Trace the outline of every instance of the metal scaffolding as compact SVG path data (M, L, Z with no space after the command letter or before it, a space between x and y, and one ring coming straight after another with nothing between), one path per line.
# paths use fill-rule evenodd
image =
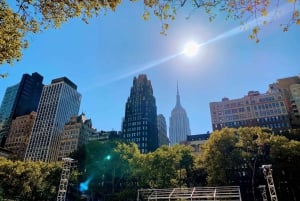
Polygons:
M156 200L165 201L185 200L196 201L216 200L229 201L242 201L241 197L240 188L239 186L224 186L220 187L205 187L183 188L160 189L142 189L138 190L137 201L149 201L153 200L158 201Z
M278 201L277 194L276 196L276 191L272 175L272 165L262 165L262 167L265 178L267 181L268 186L271 199L271 201Z
M68 182L70 175L71 169L76 161L74 159L70 158L63 158L62 161L63 161L63 165L62 169L61 178L60 182L59 187L57 198L57 201L65 201L66 197L67 190L68 186Z
M258 188L260 191L262 195L263 201L268 201L266 191L266 186L264 185L260 185Z

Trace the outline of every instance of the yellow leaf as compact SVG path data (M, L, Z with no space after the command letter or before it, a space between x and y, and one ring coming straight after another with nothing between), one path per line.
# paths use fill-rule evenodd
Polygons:
M164 30L168 30L169 26L169 24L164 24Z
M295 0L288 0L289 3L295 3Z
M297 19L296 24L299 25L300 25L300 19Z
M150 13L148 12L150 11L145 11L142 17L143 17L144 20L149 20Z
M267 16L268 14L266 9L264 7L261 12L262 14L262 16Z
M258 33L259 29L260 28L256 26L256 27L253 28L252 33L255 35Z

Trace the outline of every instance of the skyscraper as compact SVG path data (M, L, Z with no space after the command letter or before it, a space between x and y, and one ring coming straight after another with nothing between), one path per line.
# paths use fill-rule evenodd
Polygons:
M9 131L10 125L12 120L19 116L30 114L33 111L37 111L38 104L39 102L43 87L44 86L42 82L44 78L40 74L36 73L32 73L32 75L26 74L23 75L21 81L17 84L13 86L7 88L0 109L0 141L2 141L1 145L4 146L7 135Z
M189 123L189 118L188 120L187 114L184 108L181 106L179 93L178 84L177 85L177 86L176 107L172 110L170 120L169 136L170 140L170 145L173 145L186 140L187 136L191 134Z
M56 79L52 80L51 84L44 87L42 93L40 101L38 108L36 120L34 124L27 149L26 148L25 160L40 161L48 162L57 160L59 140L61 134L62 134L64 126L70 119L73 115L74 116L78 115L80 104L81 99L81 95L77 91L77 86L66 77Z
M158 148L158 141L157 118L157 111L155 98L153 95L153 91L151 81L147 79L147 75L142 74L137 77L139 78L134 77L133 81L133 85L131 88L130 95L127 100L125 111L125 117L123 121L122 130L122 135L125 141L131 142L135 142L139 148L142 153L147 153L153 151Z

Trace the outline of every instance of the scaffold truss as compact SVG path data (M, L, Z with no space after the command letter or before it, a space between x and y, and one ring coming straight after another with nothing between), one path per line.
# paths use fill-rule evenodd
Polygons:
M267 181L268 186L271 199L271 201L278 201L278 200L275 187L272 175L272 165L262 165L263 173L265 177L265 178Z
M68 186L68 182L70 175L71 169L76 161L74 159L70 158L63 158L62 161L63 161L63 165L62 170L60 183L58 191L57 200L58 201L65 201L66 197L67 190Z
M261 185L258 187L262 195L263 201L268 201L266 191L266 186L265 185Z
M138 190L137 201L149 201L153 200L158 201L171 201L178 200L203 201L210 200L221 201L219 200L226 201L242 201L240 191L240 186L223 186L221 187L203 187L185 188L181 188L159 189L142 189Z

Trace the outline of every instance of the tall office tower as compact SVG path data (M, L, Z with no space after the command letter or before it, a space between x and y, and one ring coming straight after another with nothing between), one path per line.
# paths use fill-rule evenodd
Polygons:
M133 78L133 85L131 88L130 95L127 100L125 111L125 117L123 121L122 130L122 136L125 141L131 142L135 142L139 148L142 153L147 153L156 150L158 147L158 141L157 118L157 111L155 98L153 95L153 91L151 81L147 79L147 76L143 74Z
M28 145L31 132L34 122L36 118L36 112L33 111L29 114L25 115L16 117L16 119L12 120L12 121L9 132L8 137L5 144L5 148L13 152L14 158L18 160L23 160L24 158L26 149Z
M69 122L65 124L63 132L60 139L59 151L57 160L62 160L62 158L67 157L73 152L75 151L81 146L85 144L89 141L90 136L92 136L96 133L96 129L93 128L91 119L87 119L85 115L86 114L82 114L78 116L73 116Z
M297 100L297 87L300 83L300 75L296 76L279 79L274 83L269 85L269 92L272 93L281 92L283 96L283 99L287 108L292 128L300 128L300 113L299 115L300 109L296 104Z
M0 137L1 145L4 146L6 138L8 134L11 122L14 119L18 116L29 114L33 111L37 111L37 109L43 87L44 86L42 82L44 78L40 74L36 73L32 73L32 75L26 74L23 75L21 81L17 84L13 86L7 88L1 105L0 112Z
M242 98L231 100L227 98L223 98L221 102L211 102L210 107L212 126L213 130L219 130L225 127L232 127L236 128L243 127L255 127L253 126L266 127L272 129L274 133L279 133L286 130L291 129L288 113L283 97L281 93L269 93L261 94L256 91L250 91L247 95Z
M165 117L161 114L160 113L157 117L157 121L158 135L158 143L159 147L163 145L169 145L169 139L167 135L167 127Z
M170 120L169 135L170 141L170 145L172 145L180 143L182 141L186 141L187 137L187 136L191 134L189 123L189 118L188 120L187 114L184 108L181 106L179 93L178 86L177 84L177 89L176 104L174 109L172 110Z
M63 131L64 125L69 121L72 116L78 115L80 104L81 99L81 95L77 91L77 86L66 77L56 79L52 80L51 84L44 87L42 93L40 101L38 108L36 120L34 124L27 149L26 148L25 160L40 161L49 162L54 161L57 159L59 140L61 135Z

